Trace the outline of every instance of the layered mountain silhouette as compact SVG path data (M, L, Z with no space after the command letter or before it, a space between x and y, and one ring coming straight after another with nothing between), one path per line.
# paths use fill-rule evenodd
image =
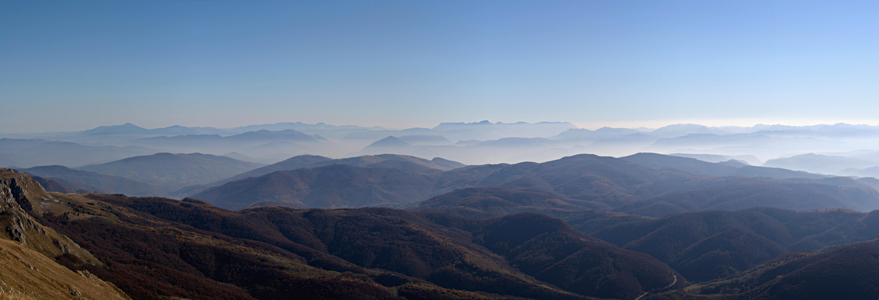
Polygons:
M408 153L414 150L411 144L393 136L388 136L388 137L381 139L370 144L361 150L359 153L368 154L391 153Z
M284 171L339 164L363 167L371 167L396 168L414 171L422 171L434 169L444 171L464 167L465 165L452 161L437 157L429 160L411 156L390 154L383 154L372 156L362 156L339 159L333 159L321 156L311 155L306 155L296 156L283 161L236 175L214 183L214 185L219 185L231 181L252 177L256 177L278 171Z
M734 210L758 206L768 206L799 210L827 209L840 207L863 211L879 208L879 194L869 186L850 179L839 180L822 178L781 180L740 176L713 177L674 170L654 168L629 161L644 157L653 158L646 163L680 161L691 165L681 164L685 169L714 174L721 171L742 169L685 158L647 154L621 159L588 155L578 155L544 163L528 163L473 166L446 171L391 168L327 166L279 172L230 182L204 191L193 196L229 209L237 209L255 205L280 205L328 208L343 207L384 206L401 207L460 189L471 187L493 187L504 189L531 191L536 193L514 201L545 201L540 205L566 205L570 208L612 210L626 213L657 217L675 213L715 209ZM534 209L510 206L528 207L528 203L486 203L485 199L474 199L499 210L530 211ZM424 207L437 208L442 205L428 204ZM296 160L311 160L316 158L302 157ZM492 198L490 194L473 197Z
M124 194L134 196L161 196L169 193L170 189L155 185L126 178L87 171L73 169L62 166L40 166L38 167L20 169L20 171L49 179L57 183L74 191L86 193L93 192L99 193ZM51 191L65 191L64 187L54 187Z
M327 140L319 135L309 135L295 130L289 129L277 131L272 131L264 130L252 131L234 135L224 136L217 134L194 134L186 135L164 136L147 138L140 140L143 142L152 143L175 144L200 143L240 142L275 142L284 141L307 142L315 142Z
M852 168L843 170L839 172L841 174L851 176L864 177L868 177L879 178L879 167L871 167L867 168L861 169L856 169Z
M237 209L253 206L285 206L301 208L353 208L371 206L398 206L410 203L416 199L422 199L429 195L432 186L439 176L440 171L417 172L394 168L358 167L347 165L336 164L327 166L275 172L266 175L229 182L221 186L208 189L192 196L207 201L217 206L229 209Z
M329 166L281 172L235 181L205 191L193 196L226 208L241 208L263 201L296 203L304 200L315 207L334 207L329 202L342 200L339 190L347 190L358 200L346 202L357 207L382 203L404 205L464 187L486 187L527 178L534 178L527 184L547 186L570 198L601 203L614 206L636 201L643 195L653 195L649 189L635 189L630 183L639 182L645 185L657 185L657 189L671 189L698 176L655 169L634 164L613 158L588 155L581 155L543 164L523 163L512 165L489 165L466 167L443 172L436 170L419 171L370 167ZM312 194L313 187L336 192ZM393 182L398 179L406 184ZM653 178L658 182L649 182Z
M710 154L703 154L681 153L671 153L670 156L675 156L691 158L699 160L713 163L717 163L724 162L732 160L740 161L744 162L749 165L761 165L764 163L752 155L737 155L733 156Z
M449 144L452 142L441 135L403 135L398 138L399 140L407 143L411 145L438 145Z
M738 163L711 163L693 158L683 157L672 155L665 155L653 153L639 153L634 155L623 157L620 159L657 168L674 169L697 174L702 174L712 176L738 176L761 177L784 179L795 178L823 178L827 175L814 174L800 171L793 171L785 169L754 166Z
M558 134L558 138L566 140L593 140L617 138L627 135L641 133L638 131L633 129L623 128L616 128L604 127L593 131L592 130L577 128L572 128Z
M76 133L80 135L93 136L137 136L160 135L180 135L203 134L216 134L223 133L223 130L209 127L195 127L173 126L163 128L151 129L146 129L131 123L126 123L121 125L101 126Z
M70 142L45 140L41 139L17 139L1 138L0 143L0 167L12 167L23 168L46 165L61 165L78 167L90 164L103 163L134 156L151 154L157 151L141 147L93 146L88 146Z
M260 164L241 161L228 157L203 154L198 153L184 154L158 153L154 155L133 157L98 165L92 165L79 168L83 170L103 174L121 177L148 183L166 188L171 191L190 185L205 184L213 182L260 167Z
M842 174L844 169L862 169L879 166L879 162L870 161L866 160L848 157L821 155L810 153L791 157L773 159L766 161L765 166L812 172L824 174Z

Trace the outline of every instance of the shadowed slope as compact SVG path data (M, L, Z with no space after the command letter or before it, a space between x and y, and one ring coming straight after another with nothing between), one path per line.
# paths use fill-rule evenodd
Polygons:
M616 225L594 232L595 236L624 248L649 254L669 264L690 280L701 281L729 276L790 251L817 251L827 247L871 240L879 238L879 211L860 213L847 210L832 210L808 212L799 212L767 208L754 208L735 212L710 211L673 215L659 219Z
M718 281L690 287L686 292L680 291L651 296L645 299L749 299L772 300L816 299L874 299L879 298L879 262L879 246L874 243L860 243L832 249L821 253L793 253L780 257L735 276Z
M401 276L394 285L423 281L449 288L541 299L582 299L574 292L586 295L633 299L640 291L666 286L675 279L671 269L648 256L621 249L578 232L559 220L539 215L519 215L481 221L465 219L443 214L424 214L390 209L326 210L297 210L282 208L257 208L234 212L221 210L195 200L183 202L153 198L131 198L91 195L94 200L113 206L121 206L143 218L175 224L182 230L196 230L213 233L215 239L222 235L232 239L245 239L276 247L310 266L332 271L347 271L367 275L378 283L380 273L391 271ZM588 288L581 287L578 281L567 283L553 279L558 272L573 272L579 280L603 278ZM549 260L537 259L537 253L553 253ZM521 236L520 226L537 230ZM541 278L560 285L561 289L544 284ZM564 270L552 269L553 265L565 265ZM546 247L572 250L563 253ZM530 266L527 271L519 267Z
M661 289L676 281L677 273L648 255L620 249L600 240L576 231L560 220L537 214L520 214L498 219L488 220L483 227L475 231L475 242L483 245L496 253L506 256L513 266L537 278L574 292L601 297L631 299L635 298L645 291ZM679 279L682 287L684 278Z
M466 217L494 217L506 215L517 212L534 211L551 209L580 210L588 208L609 209L608 205L587 201L570 199L561 195L555 196L550 193L542 192L520 191L498 188L465 188L431 198L413 205L408 209L432 211L446 211Z

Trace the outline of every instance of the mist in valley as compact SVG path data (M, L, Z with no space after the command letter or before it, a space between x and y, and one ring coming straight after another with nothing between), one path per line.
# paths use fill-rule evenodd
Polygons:
M879 299L879 22L879 1L604 1L396 1L31 1L0 1L0 299L122 299L533 300Z
M840 124L805 126L757 125L750 127L711 127L694 124L677 124L654 129L602 128L593 130L578 128L569 122L507 123L483 121L470 123L443 123L431 128L388 129L379 127L337 126L325 124L281 123L233 128L191 128L179 126L146 130L133 124L100 127L82 132L4 135L0 145L0 165L8 167L28 167L57 164L74 167L108 162L126 157L164 152L175 153L204 153L264 164L272 164L295 156L308 154L336 158L383 154L404 154L428 159L439 157L471 165L526 162L543 162L583 153L620 157L642 152L678 155L713 162L719 162L733 159L755 166L769 166L832 175L861 176L879 164L879 126ZM65 157L75 149L97 149L110 154L104 155ZM46 155L26 154L28 145L51 145L56 149L43 149Z

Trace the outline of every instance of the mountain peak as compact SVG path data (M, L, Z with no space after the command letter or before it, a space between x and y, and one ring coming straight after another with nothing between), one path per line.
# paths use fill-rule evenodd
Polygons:
M412 146L408 143L393 136L388 136L369 145L367 148L372 147L409 147Z
M100 126L93 129L83 131L82 133L89 135L105 135L128 134L139 134L150 131L149 130L138 126L134 124L129 122L121 125L105 126Z

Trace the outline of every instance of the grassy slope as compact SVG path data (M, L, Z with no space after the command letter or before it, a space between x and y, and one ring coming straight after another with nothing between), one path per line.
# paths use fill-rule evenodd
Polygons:
M55 262L44 255L13 241L0 239L0 298L5 299L47 299L130 299L127 295L111 283L106 282L87 272L75 272Z

